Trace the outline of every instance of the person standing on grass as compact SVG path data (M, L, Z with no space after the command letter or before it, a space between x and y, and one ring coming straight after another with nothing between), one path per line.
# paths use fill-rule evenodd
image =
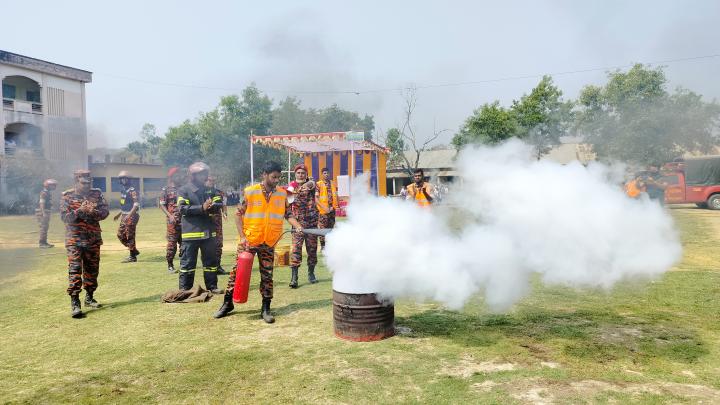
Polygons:
M65 243L68 259L68 274L69 284L67 291L71 299L71 315L74 319L83 317L79 296L82 288L86 290L85 307L97 308L101 306L94 298L94 293L98 286L98 281L100 254L100 248L103 243L99 221L103 220L109 216L109 209L100 189L91 188L91 181L90 172L86 170L79 170L74 172L75 184L74 188L63 192L61 200L60 214L66 228Z
M414 200L417 204L419 206L423 208L428 208L433 202L433 189L431 184L425 182L424 170L420 169L414 170L413 182L406 187L407 191L407 200Z
M212 176L209 176L206 182L206 191L209 195L221 197L222 206L220 212L211 214L215 226L216 238L216 254L218 266L217 271L218 274L228 274L222 267L221 262L223 247L223 221L227 219L227 209L225 195L223 192L215 187L215 183L216 179Z
M140 205L137 191L132 185L130 180L131 176L129 172L123 170L118 175L122 188L120 195L120 204L121 212L114 216L113 221L120 219L120 224L118 229L117 236L120 241L129 251L129 256L121 261L123 263L137 262L137 256L141 253L137 250L135 241L137 224L139 221L139 215L138 213Z
M282 169L278 163L270 161L263 166L262 183L245 188L242 202L238 206L235 218L238 235L237 255L246 251L258 256L261 277L260 288L262 299L261 317L267 323L274 323L274 318L271 313L270 307L273 296L273 273L274 247L283 234L283 219L287 220L293 227L296 233L302 233L303 226L292 215L285 190L277 186L280 180ZM231 312L234 308L232 297L235 285L236 271L230 273L223 303L213 317L222 318Z
M40 193L39 198L39 205L36 211L36 215L39 225L39 248L51 248L55 246L48 243L47 238L49 228L49 224L51 216L52 202L52 192L57 188L57 181L53 179L48 179L43 182L43 189Z
M327 168L323 168L321 172L321 180L317 182L317 208L319 213L318 224L318 229L333 229L336 221L335 215L338 204L337 189L334 183L331 179L329 171ZM325 246L325 236L318 236L321 250L324 250Z
M206 289L215 294L223 294L217 287L217 268L218 264L216 253L215 227L211 215L220 213L221 197L208 191L205 185L209 174L210 167L202 162L196 162L189 166L188 171L190 181L178 190L178 206L181 218L181 228L182 232L181 257L179 275L179 288L184 291L193 288L195 272L199 251L201 255L202 263L204 269L203 273Z
M661 180L662 176L658 165L653 164L648 166L648 170L645 174L644 178L646 190L648 197L652 200L658 201L660 205L664 205L665 199L665 190L667 187L667 183Z
M294 200L291 206L293 215L303 228L317 228L319 215L318 213L316 197L316 184L310 179L308 179L307 169L304 164L298 164L294 170L297 185L294 191ZM292 238L291 258L290 262L291 268L291 281L289 285L292 288L298 288L298 275L299 267L302 262L302 249L304 244L307 252L308 280L311 284L318 283L314 273L317 262L317 255L318 239L317 235L301 233L293 233Z
M168 273L172 274L176 273L174 266L174 258L181 243L181 222L178 209L177 208L178 190L176 178L178 171L178 167L172 167L168 172L167 185L162 190L158 199L158 205L166 217L166 238L167 242L166 249L166 258L168 266Z

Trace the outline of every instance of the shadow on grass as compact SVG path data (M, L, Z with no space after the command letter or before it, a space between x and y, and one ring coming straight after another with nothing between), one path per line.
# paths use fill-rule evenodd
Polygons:
M284 316L300 310L308 310L322 308L331 305L332 301L330 298L325 300L318 300L289 304L285 306L276 308L272 308L271 312L276 316ZM239 315L249 315L247 319L259 319L259 315L261 310L261 306L249 308L243 304L235 304L236 310L225 316L228 317ZM238 305L243 305L245 309L241 311L237 311Z
M603 363L620 358L644 359L663 358L689 363L693 363L708 353L708 349L693 330L681 327L660 313L657 317L640 318L636 317L624 317L609 311L590 311L556 312L541 311L499 315L475 315L443 310L432 310L406 317L396 317L396 325L410 328L413 332L408 336L425 337L432 336L445 338L466 346L490 346L508 339L520 341L519 345L535 353L542 342L553 340L562 342L565 355Z
M129 300L114 302L103 303L103 305L99 308L95 310L98 311L106 309L119 308L130 305L145 303L159 303L162 296L162 294L157 294L149 296L134 298Z

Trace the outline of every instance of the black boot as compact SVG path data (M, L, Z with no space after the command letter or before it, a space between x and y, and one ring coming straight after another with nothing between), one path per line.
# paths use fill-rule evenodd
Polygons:
M318 281L315 276L314 272L315 268L315 265L308 265L308 280L310 284L314 284L318 282Z
M177 272L175 268L174 269L174 265L171 261L169 264L168 262L168 272L169 274L173 274Z
M51 244L50 244L46 241L42 242L39 242L39 247L42 248L52 248L55 246Z
M93 296L93 292L86 291L85 301L84 302L86 307L95 308L100 308L101 304L96 301Z
M291 280L289 286L289 287L293 288L293 289L298 287L298 267L291 267Z
M218 319L224 317L230 313L234 309L234 305L232 299L232 291L227 291L224 296L224 300L222 305L214 315L214 318Z
M262 303L262 309L261 316L263 320L267 323L274 323L275 320L270 311L270 307L271 299L269 298L263 298Z
M188 290L192 289L194 282L195 271L181 271L179 275L179 289L184 290Z
M72 295L70 296L71 300L71 314L72 318L82 318L83 314L81 310L81 305L80 300L78 295Z
M218 279L217 278L217 274L215 269L210 269L206 268L203 275L206 289L214 294L219 295L223 294L225 291L218 289L217 284Z
M135 256L131 254L132 255L130 255L121 261L121 263L128 263L137 262L137 260L136 256Z

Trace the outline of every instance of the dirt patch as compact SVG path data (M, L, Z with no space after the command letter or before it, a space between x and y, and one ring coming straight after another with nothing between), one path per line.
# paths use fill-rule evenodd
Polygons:
M441 374L459 377L468 378L476 374L485 373L491 373L515 370L516 365L512 363L503 363L494 361L478 362L471 356L466 356L454 365L445 367L441 370Z

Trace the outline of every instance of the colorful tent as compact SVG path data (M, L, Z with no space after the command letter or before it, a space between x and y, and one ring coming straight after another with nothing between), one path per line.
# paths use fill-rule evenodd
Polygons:
M386 166L388 149L365 139L364 133L351 131L329 133L252 136L252 144L260 144L274 148L287 150L289 154L293 153L303 156L305 164L308 168L309 174L313 179L319 179L322 168L328 168L334 180L339 176L349 175L351 179L363 173L368 173L370 178L370 188L380 196L386 196Z

